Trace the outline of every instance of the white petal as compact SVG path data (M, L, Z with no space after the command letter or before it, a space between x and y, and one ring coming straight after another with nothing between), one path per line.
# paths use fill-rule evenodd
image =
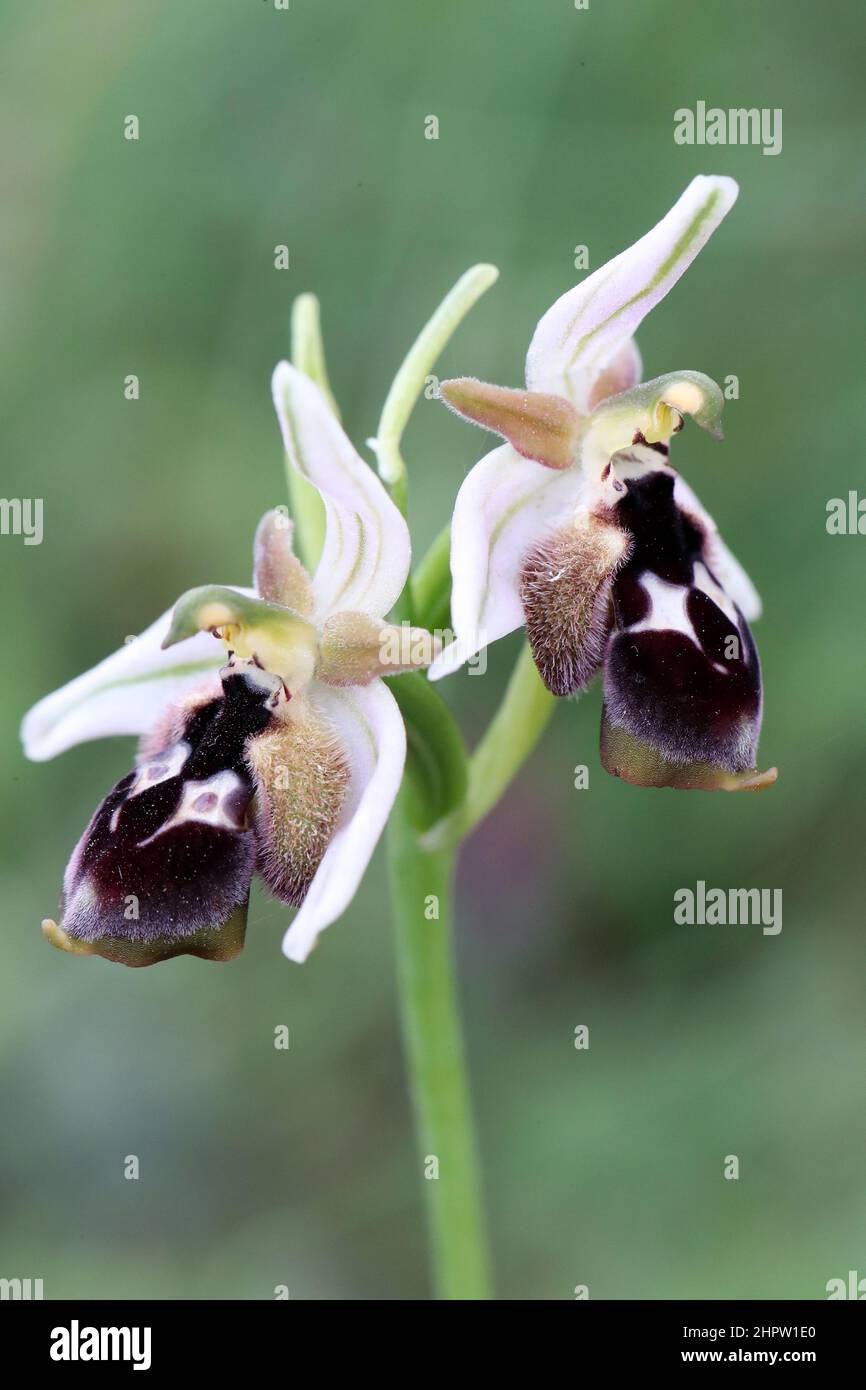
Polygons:
M733 204L739 191L733 178L699 176L692 181L673 208L648 234L558 299L538 323L527 357L526 380L531 390L564 394L584 414L596 379L626 343L647 313L665 296L694 259Z
M752 622L761 616L762 606L760 596L742 566L719 535L717 525L691 488L681 476L677 475L674 486L674 497L678 505L695 515L703 522L708 535L707 554L709 565L718 582L739 608L747 621Z
M46 760L76 744L111 735L138 735L150 732L167 706L184 695L225 662L225 649L205 632L163 651L160 645L170 626L171 609L140 635L87 672L40 700L25 716L20 730L26 756L37 761Z
M519 593L520 569L528 549L558 525L574 510L582 482L576 469L554 470L522 457L507 443L485 456L468 474L456 498L452 524L451 556L452 586L452 622L458 641L445 649L429 669L430 678L436 680L451 672L491 642L521 626L524 620Z
M326 513L326 532L323 550L313 583L316 601L316 619L321 621L335 611L352 609L379 618L388 613L402 593L410 568L410 540L406 522L374 472L356 452L317 385L287 362L281 362L273 374L273 395L287 455L298 472L316 487L323 499Z
M283 951L292 961L305 961L319 934L342 914L353 898L385 825L401 782L405 759L406 741L404 723L393 695L379 679L364 687L329 688L317 683L310 687L309 695L336 727L352 773L340 824L315 874L303 903L283 939Z

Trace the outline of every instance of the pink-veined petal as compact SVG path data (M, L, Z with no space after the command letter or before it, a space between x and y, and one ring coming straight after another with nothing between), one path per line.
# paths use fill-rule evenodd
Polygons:
M435 680L450 673L491 642L522 626L524 618L520 595L521 568L528 551L574 511L582 481L577 470L556 471L521 456L507 443L488 454L467 474L456 499L452 523L451 562L452 579L452 623L457 640L443 651L430 668L430 678Z
M599 404L610 397L631 389L642 381L642 358L635 340L631 337L596 378L588 397L588 408L591 412Z
M317 385L287 362L280 362L273 375L273 397L288 458L297 471L320 492L326 511L326 532L323 550L313 581L316 620L321 621L337 610L354 610L379 618L387 614L400 596L408 576L411 556L407 523L374 472L357 453Z
M307 958L319 934L345 911L356 891L383 830L401 782L406 752L406 740L404 723L392 693L379 679L364 687L329 688L317 683L310 688L310 698L335 727L351 774L339 823L301 906L283 940L283 951L289 958L300 963Z
M140 735L152 732L167 706L184 696L225 663L225 648L209 634L203 633L163 651L160 645L168 632L174 609L167 611L146 630L97 665L39 701L26 713L21 726L21 736L26 756L35 761L45 761L79 743L114 735Z
M697 255L736 200L738 189L735 180L721 176L698 176L690 183L678 201L650 232L558 299L539 322L529 348L526 370L527 387L533 391L560 393L568 397L581 413L586 413L595 382L627 342L648 312L666 295Z

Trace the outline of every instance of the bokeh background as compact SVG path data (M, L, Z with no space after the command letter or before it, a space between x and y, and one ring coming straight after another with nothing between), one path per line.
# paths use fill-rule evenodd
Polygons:
M427 1298L421 1182L403 1076L382 851L355 902L303 969L279 956L284 911L258 896L244 955L228 968L186 959L141 972L57 954L41 940L39 918L55 911L64 863L96 802L130 764L132 740L83 746L46 765L27 765L17 745L17 721L31 702L118 646L191 584L245 580L256 519L285 495L268 375L287 345L291 298L308 288L320 294L332 381L356 442L372 434L393 370L432 307L471 262L494 260L503 276L457 333L439 368L519 385L530 331L546 306L575 280L574 245L588 244L593 269L652 226L696 172L728 172L741 180L740 202L697 263L639 333L648 376L685 366L741 381L721 446L688 425L674 456L753 575L766 601L758 632L767 692L761 765L779 764L778 787L756 797L638 791L605 776L598 761L599 690L561 708L530 765L464 851L459 880L459 974L501 1297L568 1300L580 1282L597 1298L823 1297L827 1279L866 1269L864 894L864 538L826 534L826 501L866 487L862 450L864 277L863 12L858 3L651 0L436 1L295 0L281 13L267 0L92 0L85 6L0 4L2 495L45 498L44 544L0 538L3 930L0 975L0 1276L43 1277L47 1297L270 1298L281 1283L298 1299ZM432 401L421 401L406 436L418 554L441 528L460 480L486 444ZM711 105L783 108L784 149L676 147L672 112L702 99ZM710 885L782 888L784 928L674 926L673 892L702 878ZM471 740L491 716L518 648L517 636L492 649L486 677L450 679L446 693ZM123 376L140 375L141 401L123 400ZM290 1025L291 1051L274 1051L273 1028ZM275 244L290 245L291 270L273 269ZM128 113L141 119L138 144L121 138ZM123 1180L125 1155L140 1156L141 1180ZM725 1155L739 1155L740 1181L723 1180ZM589 789L573 790L574 765L590 767ZM590 1026L590 1051L573 1049L578 1023ZM426 115L439 116L439 141L423 138Z

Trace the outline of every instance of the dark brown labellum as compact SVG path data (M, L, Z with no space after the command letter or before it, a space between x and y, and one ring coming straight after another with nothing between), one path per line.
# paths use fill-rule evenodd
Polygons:
M705 536L697 523L674 502L674 477L669 471L655 470L627 480L627 494L614 508L617 520L633 537L633 551L612 585L614 626L604 662L604 688L607 723L657 750L662 760L676 765L707 763L734 775L754 769L761 714L761 685L759 659L747 622L716 579L705 558Z
M222 696L193 708L182 722L182 737L147 757L113 789L102 802L74 852L65 876L62 930L76 945L125 964L146 965L185 952L211 959L231 959L242 947L248 894L258 847L249 821L255 786L245 758L248 744L271 725L276 706L285 696L281 680L245 662L222 669Z

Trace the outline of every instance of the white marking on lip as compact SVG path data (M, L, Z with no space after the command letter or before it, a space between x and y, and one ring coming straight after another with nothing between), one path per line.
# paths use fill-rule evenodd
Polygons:
M650 612L638 622L625 630L630 633L645 631L672 630L682 633L700 648L700 643L685 607L691 587L671 583L660 578L651 571L645 571L638 577L638 584L650 601Z
M688 596L693 588L704 593L730 620L739 639L740 659L745 663L747 659L736 608L724 591L714 582L703 564L697 561L694 567L694 582L692 586L674 584L664 580L651 571L644 571L636 581L650 601L649 613L637 623L623 630L629 634L644 631L676 631L688 637L708 659L715 670L724 674L731 674L731 667L728 663L711 660L700 642L687 609Z
M205 824L237 833L243 829L243 823L231 809L231 794L244 786L242 779L232 770L223 770L202 781L190 781L184 784L182 801L171 817L150 836L139 842L140 847L149 844L173 827L192 823Z
M663 455L649 446L637 444L614 454L610 462L618 478L623 480L627 479L644 478L649 474L657 472L676 478L675 471L667 462Z
M191 752L191 747L185 740L169 747L160 755L152 757L138 766L134 783L127 794L127 801L147 789L178 775L181 771Z

